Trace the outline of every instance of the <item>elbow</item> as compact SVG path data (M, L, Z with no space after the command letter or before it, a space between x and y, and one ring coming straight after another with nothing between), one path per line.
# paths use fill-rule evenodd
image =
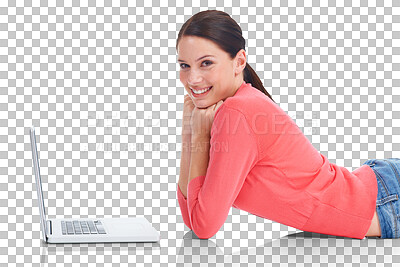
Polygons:
M208 239L214 236L219 230L225 221L221 219L224 217L218 216L214 216L209 214L205 215L201 215L193 216L193 212L192 214L190 222L192 227L191 228L196 236L200 239Z
M210 229L204 229L194 228L192 229L196 236L200 239L208 239L214 236L218 231L219 230L215 231L215 230L210 231Z

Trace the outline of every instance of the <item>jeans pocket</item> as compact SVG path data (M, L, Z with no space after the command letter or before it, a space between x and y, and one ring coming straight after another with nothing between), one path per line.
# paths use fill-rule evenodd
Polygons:
M392 201L397 201L399 199L398 194L392 194L388 196L380 199L376 201L376 206L380 206Z

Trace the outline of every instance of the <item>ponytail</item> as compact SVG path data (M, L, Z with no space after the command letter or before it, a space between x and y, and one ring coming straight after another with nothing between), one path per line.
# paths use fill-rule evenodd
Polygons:
M246 63L246 66L243 72L244 72L244 81L247 83L251 83L252 86L256 88L260 91L266 95L275 103L276 103L271 96L266 90L263 85L259 77L258 76L248 63Z

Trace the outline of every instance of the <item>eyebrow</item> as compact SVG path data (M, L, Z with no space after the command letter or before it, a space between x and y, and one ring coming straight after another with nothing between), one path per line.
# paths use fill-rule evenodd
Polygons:
M215 57L212 55L205 55L201 57L196 60L196 62L206 57ZM184 62L184 60L180 59L178 59L178 62Z

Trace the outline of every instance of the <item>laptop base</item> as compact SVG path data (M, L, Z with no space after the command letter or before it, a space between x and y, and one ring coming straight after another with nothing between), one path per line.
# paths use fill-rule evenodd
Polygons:
M160 239L159 233L153 228L146 218L142 217L135 217L131 218L76 218L54 219L48 220L50 225L49 230L50 231L47 235L47 243L98 243L121 242L158 242ZM101 221L106 233L107 234L63 234L61 222L64 221L68 222L79 221L89 221L87 220Z

